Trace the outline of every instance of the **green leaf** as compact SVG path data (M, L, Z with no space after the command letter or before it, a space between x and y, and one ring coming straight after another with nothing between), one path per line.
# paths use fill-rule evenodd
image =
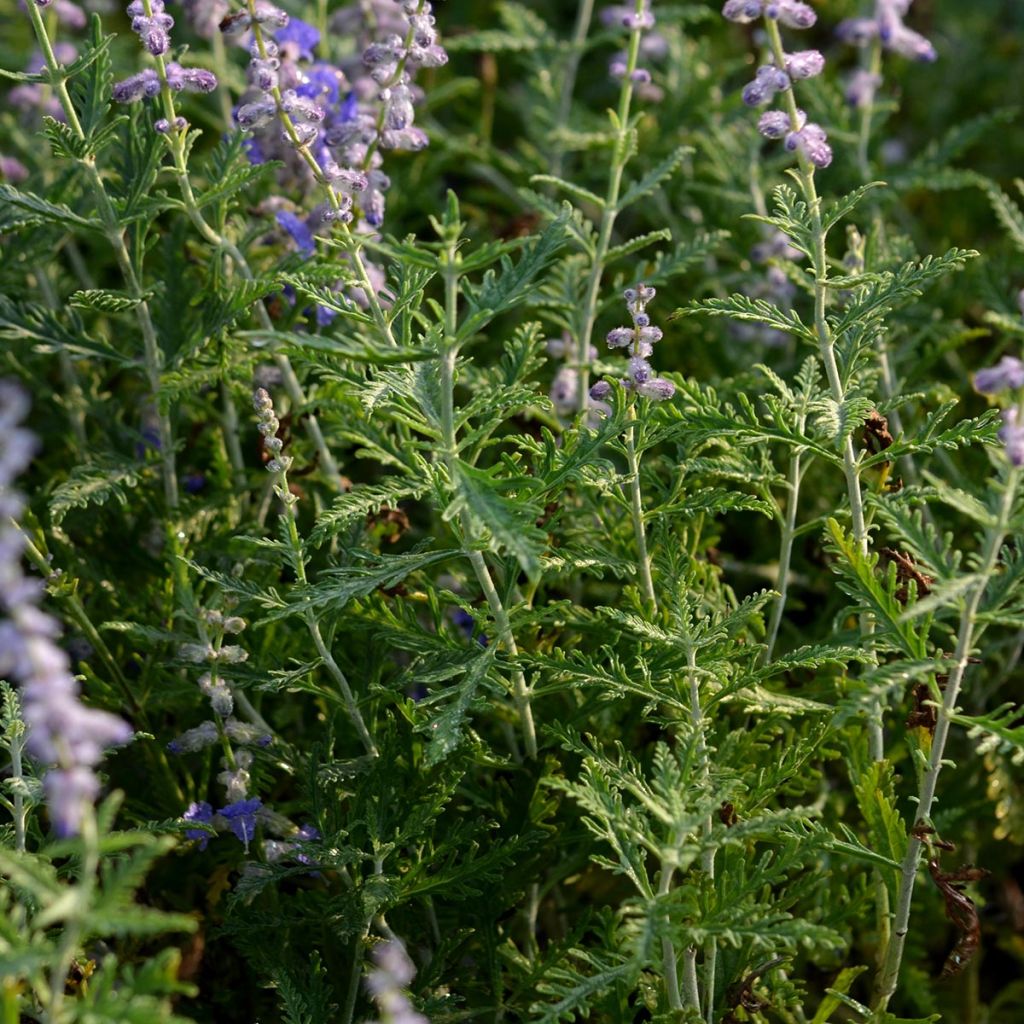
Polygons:
M128 491L139 483L145 470L144 464L114 455L99 455L89 463L74 467L67 480L57 486L50 498L50 513L55 525L59 525L71 509L104 504L113 499L123 506L128 504Z
M662 228L637 236L626 242L612 248L606 253L605 260L607 266L616 260L636 252L658 241L671 241L672 234L670 228Z
M401 500L421 497L427 488L422 484L410 484L403 480L396 480L377 485L356 485L351 491L334 499L330 507L319 514L308 539L310 545L316 547L347 529L351 525L387 507L393 507Z
M490 645L468 665L463 678L456 686L454 696L446 700L444 710L430 718L421 729L430 736L424 759L426 767L432 767L444 761L462 742L465 723L479 689L493 662L496 645Z
M841 970L832 986L827 990L828 994L823 998L813 1019L810 1024L828 1024L832 1013L842 1005L839 996L847 994L855 979L869 969L865 966L858 966Z
M880 181L873 181L860 186L847 194L826 205L822 213L822 229L826 232L856 208L867 193L877 188L885 187L887 183Z
M101 312L114 313L126 311L134 308L146 300L146 296L134 297L121 292L107 289L86 289L76 291L70 296L69 301L72 306Z
M685 156L693 152L693 148L688 146L679 146L638 181L628 188L619 200L615 210L620 212L633 203L653 192L672 176L680 166Z
M51 202L33 193L22 191L7 183L0 183L0 231L10 231L24 227L50 223L66 229L73 226L91 230L102 230L102 225L77 214L66 205Z
M806 326L795 311L784 311L766 300L752 298L741 293L735 293L725 298L711 298L693 301L686 307L679 308L669 315L669 320L701 314L713 316L724 316L740 321L766 325L810 343L815 343L816 339L812 330Z
M1024 763L1024 711L1019 704L1009 702L1002 705L991 713L978 715L967 715L956 713L950 715L951 721L967 728L969 737L973 739L983 738L977 748L979 753L984 754L996 749L1006 752L1010 752L1013 764L1020 766Z
M603 210L606 204L602 198L591 191L587 189L558 177L546 174L536 174L530 177L530 184L550 185L566 193L579 202L587 203L596 206L598 210Z
M528 499L530 480L524 476L511 480L498 477L494 470L487 471L476 468L461 460L455 460L454 496L442 516L447 522L465 513L471 526L471 536L476 535L494 552L512 554L530 578L539 576L541 554L547 545L547 534L535 525L542 511ZM515 498L505 497L504 491L515 490Z

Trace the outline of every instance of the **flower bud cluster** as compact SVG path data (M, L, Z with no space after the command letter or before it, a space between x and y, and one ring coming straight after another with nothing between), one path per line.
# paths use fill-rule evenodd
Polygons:
M139 37L145 49L154 57L161 58L170 51L170 32L175 20L165 12L164 0L131 0L126 10L132 21L132 29ZM215 75L206 69L184 67L173 60L164 66L165 85L173 92L186 92L209 93L216 89L218 83ZM132 103L157 96L163 85L157 69L148 68L113 85L113 100L120 103ZM172 124L166 119L159 119L155 127L158 132L165 134L171 130ZM185 120L178 117L172 126L178 131L185 127Z
M833 154L824 129L819 125L807 121L804 113L799 110L796 122L784 110L769 110L760 116L758 130L767 138L783 140L786 150L800 152L814 167L823 168L830 166ZM771 63L761 66L752 81L743 89L742 98L745 105L757 107L771 102L776 95L790 89L793 81L808 79L822 73L825 63L823 55L818 50L804 50L783 54L783 68ZM763 2L759 0L727 0L721 12L727 19L739 23L748 23L763 18L796 29L808 28L816 23L816 15L813 8L796 0L781 0L777 2Z
M909 12L912 0L877 0L873 17L847 19L840 23L836 31L838 38L855 46L865 46L877 38L885 49L909 59L924 62L933 62L938 58L935 48L927 38L906 26L903 20Z
M66 652L55 644L61 630L57 622L37 607L43 590L41 581L24 577L21 566L24 538L16 523L25 509L24 498L12 487L14 479L28 466L37 445L34 436L19 425L29 410L26 396L12 384L0 381L0 616L0 675L20 681L24 722L28 728L26 746L30 755L51 766L43 781L54 830L62 836L78 834L86 810L99 794L100 784L94 771L107 747L128 742L134 733L127 723L110 713L84 706L79 699L79 687Z
M263 437L263 449L271 456L265 467L270 473L285 474L292 464L292 458L283 454L283 442L277 435L280 425L273 408L273 402L268 392L260 387L254 393L253 405L257 415L257 428Z
M1024 419L1021 415L1021 400L1024 387L1024 361L1012 356L1004 356L995 366L984 369L975 374L974 382L976 390L984 394L994 395L1009 391L1015 392L1015 403L1002 411L1003 424L998 433L1000 439L1012 464L1017 467L1024 466ZM1024 295L1020 304L1024 314Z
M609 28L624 28L632 32L641 32L638 55L643 60L660 59L668 54L668 42L662 34L650 31L655 27L655 18L649 7L649 0L645 0L644 8L638 13L634 5L615 5L605 8L601 13L602 23ZM652 83L651 71L638 66L630 73L627 51L621 51L614 55L609 64L609 73L613 80L622 81L628 74L636 89L637 95L644 99L656 102L663 98L663 91Z
M394 938L374 949L372 955L376 967L367 977L366 985L384 1020L391 1024L429 1024L428 1018L415 1011L406 991L416 974L415 968L400 940Z
M624 297L633 323L633 327L618 326L608 333L606 340L610 348L626 348L629 354L629 377L621 382L624 387L646 398L658 401L669 399L674 395L675 387L669 380L656 376L648 358L652 355L654 346L663 336L661 329L651 324L646 305L656 296L656 289L640 282L636 288L625 289ZM602 401L610 395L611 385L606 381L598 381L590 390L590 397L596 401Z

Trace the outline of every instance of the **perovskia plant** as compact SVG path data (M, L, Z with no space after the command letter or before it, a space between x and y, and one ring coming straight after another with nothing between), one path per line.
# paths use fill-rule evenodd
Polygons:
M1019 1020L1021 808L1024 497L1024 195L1018 111L999 108L1024 23L989 0L955 8L896 0L729 0L723 5L466 3L135 0L127 6L0 0L5 113L0 122L0 744L5 752L0 833L0 1020L45 1022L632 1022L920 1024Z

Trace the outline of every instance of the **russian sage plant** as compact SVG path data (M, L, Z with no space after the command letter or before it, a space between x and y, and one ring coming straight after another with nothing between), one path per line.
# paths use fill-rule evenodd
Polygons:
M562 3L389 0L0 1L0 698L0 1020L7 1024L289 1021L293 1024L500 1022L1015 1024L1020 1019L1024 608L1024 197L1020 113L1005 104L1024 20L993 0L954 6L895 0Z

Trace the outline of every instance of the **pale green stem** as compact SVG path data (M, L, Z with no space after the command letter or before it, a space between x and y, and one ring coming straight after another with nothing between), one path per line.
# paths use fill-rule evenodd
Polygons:
M553 145L551 174L555 177L561 177L565 156L564 145L560 137L567 127L569 122L575 85L579 66L585 47L593 14L594 0L580 0L577 10L577 16L563 71L558 108L553 131Z
M803 449L794 449L791 458L787 484L787 506L780 541L779 565L776 586L778 596L774 603L768 629L766 647L763 658L763 664L768 665L771 661L784 613L787 600L794 540L797 526L798 503L803 471L802 463ZM804 428L804 418L800 417L798 430L802 433Z
M633 91L632 72L636 70L642 31L637 28L630 33L626 72L621 84L617 115L617 129L612 154L609 176L592 264L586 287L577 343L577 356L581 401L585 407L589 388L591 338L596 323L599 297L605 262L617 214L622 180L628 157L629 118ZM642 13L645 0L636 0L636 13Z
M23 775L22 752L25 741L24 737L25 729L24 722L20 721L12 726L12 734L10 738L11 776L11 786L15 835L15 850L20 853L24 853L26 848L26 830L27 808L25 803L23 790L24 784Z
M76 439L83 449L88 445L85 424L85 400L77 370L73 361L66 350L62 348L59 353L61 374L69 394L68 400L71 425ZM57 312L60 308L59 298L44 267L40 265L35 268L35 277L48 309Z
M680 993L677 963L677 956L674 944L669 938L662 938L662 949L663 967L666 988L669 1005L672 1010L683 1010L683 1005ZM663 858L661 865L661 874L658 892L658 896L666 896L670 891L674 868ZM674 836L670 836L669 845L674 847Z
M635 401L630 403L625 438L631 500L631 515L637 552L637 568L649 613L653 616L657 614L657 601L653 583L650 560L646 541L638 458L635 447L635 435L640 427L636 417Z
M137 276L113 207L93 158L90 154L79 161L90 184L105 236L112 249L130 295L136 303L135 313L143 339L145 367L151 391L156 401L159 390L163 356L156 335L147 301ZM68 91L61 67L55 55L39 9L34 3L28 3L26 7L47 67L54 78L54 87L70 128L80 140L85 140L85 135ZM161 461L165 501L171 512L178 508L178 491L170 416L160 410L157 400L158 426L161 448Z
M835 342L826 317L828 269L826 251L826 231L822 228L821 203L816 191L813 166L802 151L797 149L798 175L812 223L814 286L814 322L819 351L833 399L840 407L846 400L846 391L835 354ZM867 554L870 546L856 454L851 433L846 433L842 447L843 469L846 482L854 538L863 555ZM884 738L881 706L876 702L868 721L868 737L871 756L875 761L884 759ZM776 66L785 67L785 55L777 21L765 17L764 22ZM793 89L787 89L783 94L793 130L799 129L800 119ZM861 630L864 640L868 641L873 630L873 621L866 615L861 618Z
M379 756L379 751L364 721L353 691L346 675L334 658L320 631L319 624L313 611L309 609L303 617L315 646L329 674L337 685L350 720L354 726L367 753L373 757ZM292 562L298 582L304 587L308 584L303 547L298 532L293 502L283 501L289 542L292 550ZM288 497L287 472L278 473L280 493Z
M236 245L213 228L204 218L194 194L188 174L185 148L187 128L180 132L175 126L177 115L173 92L167 84L166 65L163 56L158 56L155 60L162 85L161 95L165 116L171 126L167 135L174 162L174 173L187 215L200 234L210 245L225 252L245 281L254 280L254 275L244 255ZM322 469L333 489L338 490L341 486L339 468L324 437L317 418L311 411L304 411L305 427L317 451ZM244 485L244 461L236 465L236 459L241 458L237 429L238 419L230 393L225 384L224 395L228 444L237 478L240 474ZM294 406L305 410L308 403L288 356L277 352L274 357L290 400ZM274 325L262 301L255 304L257 318L265 331L273 332ZM144 4L149 11L149 0L144 0ZM229 427L233 420L234 432Z
M1010 467L996 522L988 530L977 582L971 590L961 615L953 663L937 714L937 718L927 767L921 779L917 803L916 818L919 823L929 824L951 723L974 642L978 612L987 586L997 567L1000 552L1008 531L1020 477L1020 469ZM896 990L909 924L913 892L923 843L911 833L903 861L892 932L875 989L875 1010L881 1016Z
M871 89L871 100L862 108L858 135L857 154L857 161L861 176L865 182L869 179L871 172L868 154L875 105L874 98L875 89ZM867 70L874 75L880 75L881 70L882 52L881 42L877 37L872 43L870 47Z
M512 661L513 698L520 720L527 758L537 759L538 747L529 689L523 671L518 665L518 649L507 612L482 552L474 548L474 530L469 515L463 509L458 519L465 551L494 620L498 637ZM454 378L458 348L456 340L458 320L458 283L457 254L453 246L449 246L444 272L445 286L445 329L444 348L440 360L441 425L445 460L453 486L456 480L457 444L454 410Z
M683 953L683 985L688 1007L700 1014L701 1005L696 966L697 951L692 946Z
M697 746L697 760L705 792L710 790L710 761L705 736L705 721L701 704L695 651L692 645L687 645L687 658L688 684L692 725L695 731ZM717 944L713 938L709 938L704 945L705 1018L709 1024L713 1023L715 981L717 958ZM703 850L701 856L702 868L709 883L714 883L716 850L709 847ZM705 840L709 841L714 827L713 817L710 813L704 821Z

